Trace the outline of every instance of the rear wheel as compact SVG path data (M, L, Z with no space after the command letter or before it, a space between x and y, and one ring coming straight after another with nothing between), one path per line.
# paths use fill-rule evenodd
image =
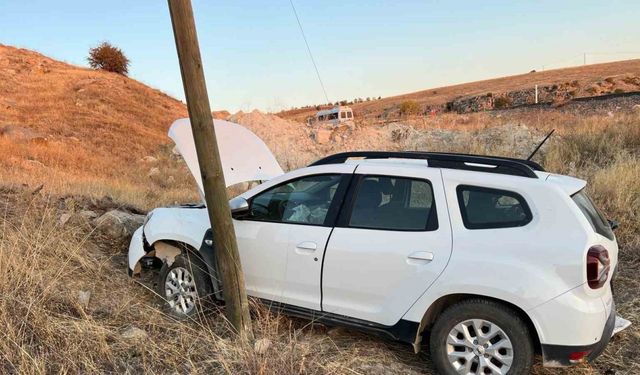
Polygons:
M500 375L527 374L530 370L534 356L533 343L527 326L514 310L495 302L477 299L464 301L454 305L445 310L436 321L430 336L430 348L432 359L439 373L444 374L496 374Z
M201 307L201 300L211 294L211 285L206 276L206 266L198 258L192 257L188 258L183 254L176 256L171 266L166 263L162 266L157 287L157 292L165 301L170 314L178 318L184 319L193 316Z

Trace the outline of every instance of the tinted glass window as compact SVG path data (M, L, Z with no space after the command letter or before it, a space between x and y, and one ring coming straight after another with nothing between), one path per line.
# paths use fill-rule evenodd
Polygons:
M341 179L341 175L318 175L304 177L270 189L255 196L250 203L250 219L278 222L323 225Z
M532 217L531 212L524 198L519 194L514 192L473 186L466 186L462 185L457 188L458 201L465 227L469 229L481 229L498 228L517 227L525 225L531 221Z
M608 222L604 216L593 203L584 190L573 195L572 199L580 209L591 225L594 231L612 240L614 239L614 235Z
M340 114L342 119L345 119L347 117L347 113L345 112L341 112Z
M424 180L378 176L368 176L360 180L354 201L349 226L363 228L395 230L411 230L415 231L434 230L438 227L432 188L429 182Z

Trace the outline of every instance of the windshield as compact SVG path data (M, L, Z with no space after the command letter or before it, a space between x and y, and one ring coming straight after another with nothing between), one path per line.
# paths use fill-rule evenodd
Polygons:
M601 212L593 203L584 190L582 190L572 196L573 201L574 201L591 225L595 232L611 240L615 238L612 230L607 220Z

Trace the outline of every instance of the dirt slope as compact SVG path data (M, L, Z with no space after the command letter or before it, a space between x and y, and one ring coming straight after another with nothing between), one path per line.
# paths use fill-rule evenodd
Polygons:
M117 176L122 172L113 168L115 164L129 164L150 153L160 145L167 143L166 131L171 121L186 114L185 105L157 90L152 89L132 79L112 73L87 69L63 63L29 50L0 45L0 130L4 156L0 162L6 167L22 169L24 160L29 160L62 169L72 168L79 171L96 172L110 176Z
M523 74L429 89L421 91L350 105L356 112L356 116L377 116L407 100L417 101L422 107L429 106L440 106L456 98L463 96L483 95L489 93L497 94L506 92L533 88L536 84L541 86L546 85L573 83L577 89L576 96L588 96L598 93L597 84L607 79L627 75L634 77L640 76L640 59L631 60L544 71ZM316 112L315 108L305 108L278 113L281 117L303 121Z
M28 175L36 182L50 178L89 180L99 179L114 184L121 180L135 178L139 173L139 168L133 168L142 157L155 154L162 145L169 144L165 133L172 121L187 114L184 104L157 90L148 87L134 80L117 74L83 68L57 61L29 50L0 45L0 148L3 155L0 159L1 177L5 180L17 180Z

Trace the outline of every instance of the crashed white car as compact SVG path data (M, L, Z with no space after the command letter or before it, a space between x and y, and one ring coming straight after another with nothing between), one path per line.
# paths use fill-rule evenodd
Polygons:
M528 372L535 352L541 352L545 366L566 366L598 357L612 336L616 316L611 284L618 257L618 246L610 223L585 194L586 181L546 172L537 164L527 160L472 155L418 152L351 152L329 156L304 168L284 173L263 142L246 128L216 119L215 124L227 185L253 180L266 181L229 201L248 293L282 312L332 325L343 325L384 335L412 344L417 353L426 337L436 369L442 374L518 374ZM153 209L131 240L128 269L132 275L154 267L160 268L158 291L174 314L185 317L196 312L198 296L211 295L218 300L222 298L208 215L203 205ZM169 132L202 190L199 171L188 120L178 120Z

